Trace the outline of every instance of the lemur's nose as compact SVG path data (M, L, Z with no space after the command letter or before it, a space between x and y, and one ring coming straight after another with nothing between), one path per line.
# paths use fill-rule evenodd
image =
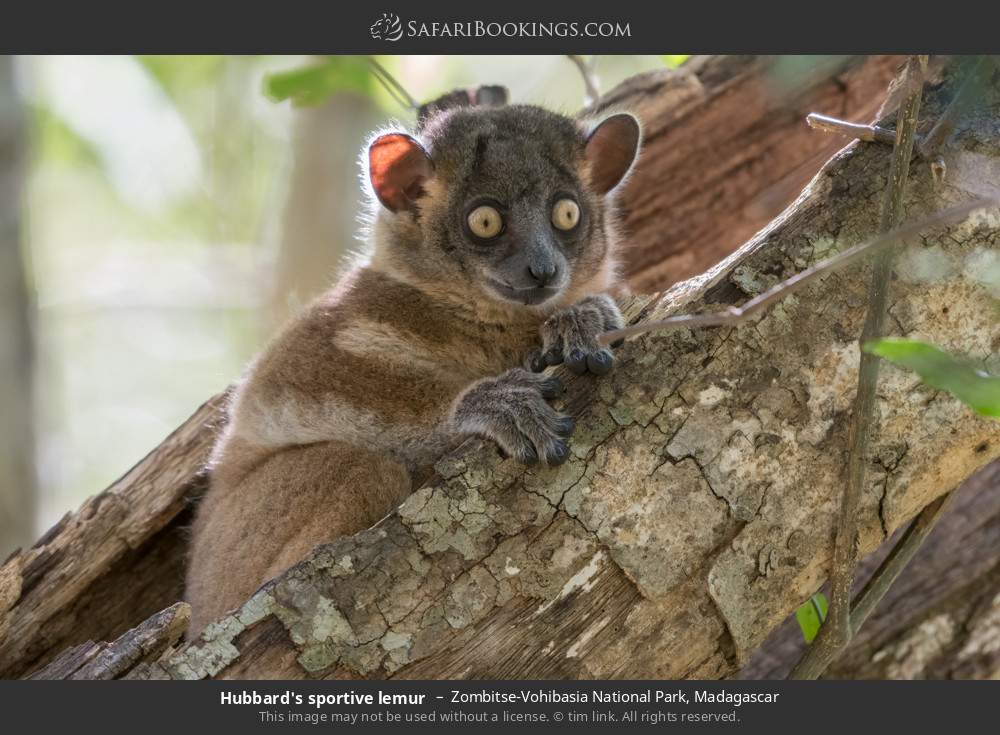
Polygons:
M528 266L528 272L530 276L536 283L538 287L544 287L550 283L555 277L557 271L555 263L550 262L541 264L533 264Z

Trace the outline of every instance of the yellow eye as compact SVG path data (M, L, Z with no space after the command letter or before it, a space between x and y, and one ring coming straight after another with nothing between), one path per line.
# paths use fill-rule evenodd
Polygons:
M553 208L551 217L553 225L560 230L571 230L576 226L580 218L580 212L579 205L572 199L566 198L557 201Z
M499 235L503 227L503 221L501 215L494 207L487 205L481 205L473 210L468 216L468 224L469 228L474 235L483 239L491 239Z

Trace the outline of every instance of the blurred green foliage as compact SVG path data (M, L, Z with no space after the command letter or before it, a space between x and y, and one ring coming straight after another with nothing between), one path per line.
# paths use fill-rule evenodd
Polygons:
M991 375L973 366L968 360L954 356L930 344L907 338L885 338L865 343L864 350L916 372L929 385L947 391L981 415L1000 419L1000 377Z
M169 97L174 99L181 98L187 91L216 83L224 72L227 57L215 55L194 55L181 57L161 55L138 55L134 57L160 85ZM246 61L254 57L241 57Z
M334 94L345 92L354 92L372 97L384 104L392 95L388 94L373 71L370 58L362 56L326 56L318 62L306 66L268 74L264 78L263 91L268 98L276 102L290 101L296 107L321 105ZM675 69L690 57L685 54L659 56L663 63ZM415 97L419 100L431 99L435 95L416 93ZM596 57L585 57L592 64Z
M268 74L264 79L264 93L272 100L277 102L289 100L296 106L309 106L321 104L335 93L349 91L370 95L375 81L367 57L355 56L327 56L322 62L300 68Z
M32 141L31 152L32 158L37 162L44 160L51 164L67 166L95 167L100 169L102 165L101 155L93 144L74 130L69 124L53 111L44 105L33 105L30 110L31 134Z

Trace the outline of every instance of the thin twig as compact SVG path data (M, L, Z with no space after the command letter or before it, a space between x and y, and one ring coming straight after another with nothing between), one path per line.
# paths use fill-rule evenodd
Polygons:
M850 615L851 629L855 631L866 621L902 571L921 547L939 520L950 506L950 500L956 493L952 491L924 508L913 521L869 580L853 604Z
M574 54L567 54L567 58L574 63L582 76L585 88L585 106L589 106L595 102L600 98L599 84L592 65L587 63L582 56Z
M877 142L889 145L893 145L895 141L895 131L875 125L866 125L849 122L818 113L810 113L806 118L807 124L814 129L843 135L850 138L871 142Z
M862 351L850 430L850 453L848 459L848 480L840 506L832 570L829 616L803 658L790 674L793 679L817 679L849 642L853 634L851 623L851 593L859 552L858 510L867 475L869 446L875 426L874 408L880 361L876 355ZM926 56L913 56L908 62L904 79L907 89L898 117L896 139L880 221L880 231L885 232L897 227L902 217L902 206L916 132L922 93L922 80L927 60ZM868 292L868 309L861 337L862 344L882 336L887 309L893 251L887 248L877 253Z
M597 340L603 347L621 339L653 331L735 325L746 320L802 288L817 279L897 242L919 234L932 227L960 222L972 212L983 208L1000 206L1000 199L980 198L940 211L926 218L897 228L841 252L789 278L738 307L730 307L726 311L678 315L655 321L641 323L620 329L603 333Z
M371 67L376 78L397 103L406 108L412 110L418 110L419 106L415 99L410 95L403 85L398 82L393 75L386 70L374 57L368 56L367 60Z

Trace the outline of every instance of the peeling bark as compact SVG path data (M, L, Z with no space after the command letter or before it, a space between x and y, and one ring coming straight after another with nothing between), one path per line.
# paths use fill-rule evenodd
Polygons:
M839 499L868 268L858 265L817 282L758 318L736 328L645 335L622 348L616 371L604 379L571 379L567 409L578 418L571 460L558 469L527 469L499 459L493 448L474 441L437 463L437 475L376 527L330 544L263 588L235 613L208 627L202 638L132 668L130 678L277 677L718 677L732 675L773 628L820 585L829 559L833 517ZM55 655L48 625L69 644L61 609L110 607L94 590L126 554L161 542L199 486L197 470L211 439L219 404L209 405L166 446L189 453L172 471L147 475L163 458L149 457L137 491L158 508L123 547L115 519L94 501L48 538L0 568L0 608L7 634L0 646L0 674L17 675L32 671ZM854 144L834 158L787 211L724 263L658 297L635 298L626 308L632 320L743 301L830 253L874 233L888 165L887 149ZM880 428L861 520L863 549L870 550L924 506L1000 454L999 425L976 417L948 395L927 389L912 375L886 365L879 395ZM974 262L996 244L999 220L991 213L904 247L890 309L896 333L916 334L948 348L992 360L1000 340L991 284L979 282ZM999 107L995 88L983 109L962 124L955 147L947 150L949 183L937 189L925 169L913 172L906 207L910 219L967 198L1000 167ZM63 554L74 534L104 550L101 563L80 570ZM942 93L933 91L924 106L928 119L941 109Z

